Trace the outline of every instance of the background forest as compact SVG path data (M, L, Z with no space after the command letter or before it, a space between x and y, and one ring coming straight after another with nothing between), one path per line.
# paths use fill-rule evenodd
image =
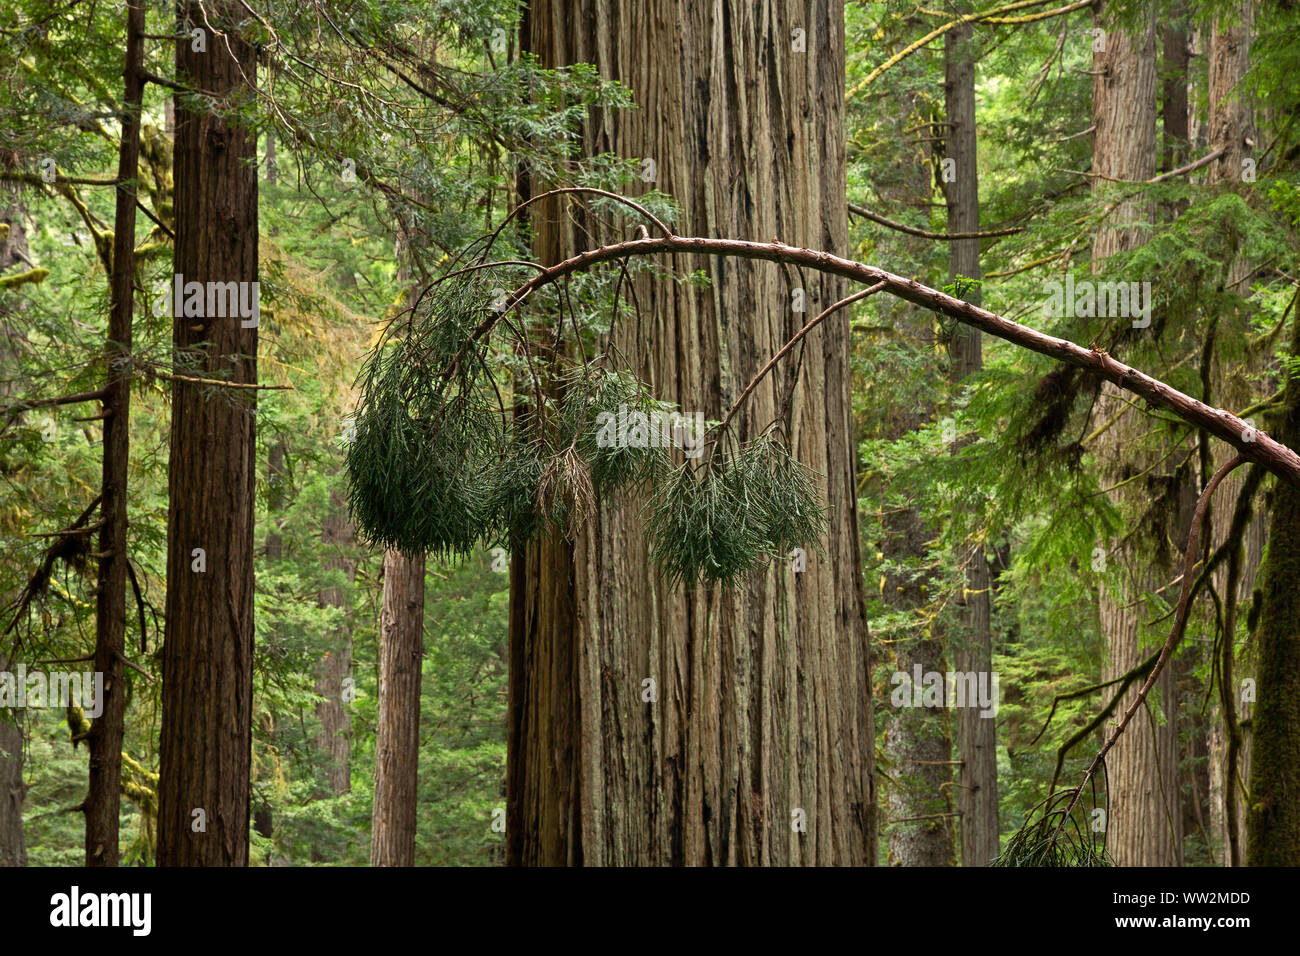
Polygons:
M1300 496L1256 458L1223 479L1183 572L1197 498L1234 449L1175 410L1138 398L1105 377L957 323L951 313L874 293L837 310L764 377L766 363L816 316L857 288L797 265L717 255L628 256L620 268L576 272L526 304L508 296L535 272L525 264L456 274L491 260L549 264L664 221L679 235L817 248L1108 355L1300 449L1300 7L1290 0L995 0L983 6L838 0L0 0L0 669L103 671L111 702L101 717L75 706L0 707L0 865L502 865L507 863L1300 864ZM718 480L789 531L758 538L742 520L723 526L679 448L658 468L582 444L587 407L702 410L712 430L755 378ZM257 325L173 314L174 276L258 282ZM997 708L915 706L902 675L993 672L1001 689ZM1068 811L1076 787L1156 663L1188 587L1186 631L1123 735ZM431 415L429 444L384 444L385 402ZM1072 291L1110 281L1131 289L1130 311L1110 315ZM445 402L482 402L501 422L456 430ZM485 309L503 316L482 345L465 351ZM429 397L410 377L458 379Z

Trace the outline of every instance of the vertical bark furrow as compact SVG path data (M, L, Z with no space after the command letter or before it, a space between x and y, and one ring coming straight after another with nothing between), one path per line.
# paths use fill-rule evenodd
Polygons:
M874 854L873 817L854 808L870 804L872 755L864 607L858 577L852 446L849 431L847 316L841 314L808 337L788 431L797 457L827 479L832 518L824 557L811 552L799 582L785 561L758 575L735 595L670 589L652 573L640 503L618 496L605 502L571 548L548 541L527 547L512 585L512 667L530 669L511 677L511 863L699 864L864 863ZM846 248L842 111L843 25L840 3L726 2L710 6L612 1L544 0L533 7L533 46L547 67L593 59L603 75L632 87L639 109L592 116L585 149L656 161L656 187L681 202L683 231ZM801 325L844 293L839 278L784 273L774 265L676 257L675 271L704 270L713 280L707 289L638 280L641 316L621 325L618 344L659 396L717 419L765 360ZM780 413L788 392L788 367L764 382L740 417L742 431L752 435ZM537 215L534 251L541 261L554 261L585 242L552 208ZM572 656L581 661L571 685L543 686L536 673ZM577 768L585 789L574 795L565 785L567 759ZM791 287L805 284L807 313L791 311ZM640 699L646 677L658 687L654 704ZM793 51L793 29L806 30L806 51ZM596 31L595 23L625 23L626 29ZM795 831L796 810L806 817L806 833ZM571 849L564 835L580 836L580 853Z
M160 759L158 865L244 866L248 861L253 636L255 435L256 392L176 380L172 387L167 580ZM195 112L192 100L177 98L174 167L176 228L174 270L187 283L247 283L248 295L258 278L258 192L255 136L236 122L241 99L252 94L256 63L252 49L233 26L243 18L233 2L181 5L182 20L225 27L220 42L209 36L206 52L195 52L188 41L177 43L176 68L179 80L211 94L213 110ZM257 383L257 329L239 316L174 316L175 361L190 375L242 384Z

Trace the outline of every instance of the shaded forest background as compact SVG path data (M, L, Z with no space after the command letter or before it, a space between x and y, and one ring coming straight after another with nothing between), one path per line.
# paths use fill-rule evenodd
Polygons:
M174 355L172 318L155 304L174 273L176 115L223 112L254 141L260 324L257 328L250 864L365 865L372 861L385 578L396 560L358 534L348 511L345 459L355 437L359 371L391 321L476 238L496 230L527 190L574 184L626 194L673 222L691 198L659 190L656 158L584 150L587 118L664 108L585 66L557 65L519 48L546 5L498 1L285 3L184 4L191 21L179 31L171 4L144 4L143 49L129 422L121 863L152 865L157 849L173 387L180 378L215 403L231 391ZM1290 2L1013 3L936 9L891 1L843 5L847 247L836 251L1113 355L1286 441L1287 375L1296 372L1296 230L1300 223L1300 7ZM848 336L862 582L870 637L878 864L988 863L1057 786L1078 783L1110 725L1097 717L1167 636L1195 496L1228 456L1206 433L1080 373L987 336L971 350L956 325L908 302L877 296L851 305ZM119 165L126 4L0 3L0 550L0 666L71 667L96 652L96 539L55 533L85 525L101 490L105 429L96 404L49 401L104 389ZM1183 865L1244 863L1262 587L1279 480L1251 465L1224 483L1202 538L1205 573L1180 649L1108 766L1110 793L1093 787L1082 809L1139 821L1109 846L1114 862ZM431 554L424 565L414 864L505 864L512 556L487 541L462 558ZM0 721L0 863L83 864L88 767L85 716L71 709L25 708ZM891 707L896 672L964 670L983 639L1003 694L992 731L996 814L981 851L963 846L965 732L956 710ZM201 26L207 14L246 33L259 97L206 104L175 70L175 47L226 40ZM1048 280L1150 282L1151 323L1045 313ZM838 3L789 4L757 26L773 57L802 56L796 31L839 30ZM609 284L576 284L582 328L600 329ZM1097 102L1109 94L1133 129L1097 143ZM975 135L958 144L954 84L970 83ZM1098 65L1134 79L1130 89L1098 93ZM708 285L699 274L676 277L682 288ZM523 258L530 236L506 238Z

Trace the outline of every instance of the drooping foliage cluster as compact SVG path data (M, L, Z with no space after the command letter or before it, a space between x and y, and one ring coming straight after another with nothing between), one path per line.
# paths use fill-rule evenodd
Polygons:
M739 446L728 432L726 444L698 435L673 405L657 400L631 372L610 368L605 355L584 363L547 361L545 373L534 360L508 362L484 332L503 318L500 293L490 270L478 269L435 283L421 293L412 307L390 323L362 371L354 440L348 445L349 500L360 529L376 544L410 552L463 557L482 544L515 547L541 533L571 534L594 513L598 500L627 491L639 495L651 513L652 556L666 576L677 583L734 585L770 559L785 557L795 546L815 544L825 524L814 476L770 432ZM501 372L516 368L514 379Z

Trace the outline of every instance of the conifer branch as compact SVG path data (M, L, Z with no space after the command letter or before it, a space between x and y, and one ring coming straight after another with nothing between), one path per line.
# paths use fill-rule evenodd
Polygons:
M490 332L502 316L539 289L573 273L584 271L600 264L632 256L672 253L735 257L794 264L874 285L880 282L890 294L966 324L1018 346L1090 372L1204 430L1235 448L1244 459L1260 464L1283 479L1300 486L1300 455L1224 409L1211 407L1120 361L1098 348L1086 348L1071 341L1043 333L918 282L875 267L820 251L780 243L667 235L627 240L588 250L547 267L508 295L505 309L484 318L471 337L474 342Z

